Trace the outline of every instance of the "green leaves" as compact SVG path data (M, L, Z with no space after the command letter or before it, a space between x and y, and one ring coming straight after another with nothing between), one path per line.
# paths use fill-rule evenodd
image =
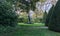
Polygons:
M13 12L13 10L12 5L7 2L3 2L5 3L0 3L0 25L9 26L14 26L18 23L17 22L18 17L15 12Z

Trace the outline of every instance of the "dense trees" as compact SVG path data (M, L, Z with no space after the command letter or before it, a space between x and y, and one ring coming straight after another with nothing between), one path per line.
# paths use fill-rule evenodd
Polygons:
M17 24L17 20L18 16L17 15L13 10L13 8L11 4L7 2L2 2L4 3L0 2L0 25L7 26L15 26Z
M58 1L53 11L53 13L50 19L49 26L48 26L50 30L57 31L59 31L60 33L60 0L58 0Z
M28 1L24 0L20 0L20 8L24 10L26 10L26 11L28 15L28 21L29 25L31 22L31 18L29 14L29 11L30 9L34 11L36 7L35 6L37 1L40 1L38 0L30 0ZM23 5L22 6L22 4L23 4Z

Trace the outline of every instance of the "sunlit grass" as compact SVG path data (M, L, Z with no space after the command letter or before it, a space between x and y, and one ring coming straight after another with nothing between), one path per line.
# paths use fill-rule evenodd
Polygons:
M23 25L28 26L44 26L45 24L44 23L40 23L28 24L22 23L18 23L18 25L22 26L20 25L25 26Z

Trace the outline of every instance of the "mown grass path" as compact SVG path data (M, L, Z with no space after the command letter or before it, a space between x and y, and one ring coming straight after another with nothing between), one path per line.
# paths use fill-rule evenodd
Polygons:
M51 31L48 30L48 27L42 26L32 26L20 25L14 32L8 33L7 33L4 35L2 36L60 36L60 33L55 32Z
M60 36L60 33L55 32L51 31L49 31L47 27L21 27L20 31L19 29L20 33L20 35L18 31L16 34L18 34L18 36L21 35L19 36Z

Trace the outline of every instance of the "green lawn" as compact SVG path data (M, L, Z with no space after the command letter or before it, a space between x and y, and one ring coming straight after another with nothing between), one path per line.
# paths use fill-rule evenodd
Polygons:
M38 23L30 24L18 23L18 25L23 26L44 26L46 24L42 23Z
M46 28L37 28L42 26L38 26L43 24L39 24L37 27L36 25L38 24L28 24L22 25L24 24L19 24L19 27L14 31L10 33L6 33L6 34L2 36L60 36L60 33L50 31ZM36 28L33 28L34 27Z

